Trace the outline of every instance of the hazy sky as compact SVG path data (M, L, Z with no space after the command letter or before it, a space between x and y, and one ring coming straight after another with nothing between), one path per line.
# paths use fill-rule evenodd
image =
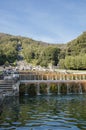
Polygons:
M11 34L24 36L32 38L38 40L54 43L65 43L71 40L72 40L82 33L84 31L86 31L86 0L0 0L0 32L8 33Z

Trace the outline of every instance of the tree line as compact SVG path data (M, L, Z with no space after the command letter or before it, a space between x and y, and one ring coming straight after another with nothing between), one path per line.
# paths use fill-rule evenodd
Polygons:
M18 49L18 45L21 45L22 47L22 52L21 50L24 60L25 60L29 63L33 64L34 65L39 65L47 67L50 65L57 66L59 66L59 68L68 69L76 69L85 70L86 68L86 33L85 31L84 33L74 40L66 44L53 44L45 43L40 41L36 41L30 38L27 38L18 36L4 35L0 35L0 65L9 64L13 64L17 62L18 58L18 53L19 55Z

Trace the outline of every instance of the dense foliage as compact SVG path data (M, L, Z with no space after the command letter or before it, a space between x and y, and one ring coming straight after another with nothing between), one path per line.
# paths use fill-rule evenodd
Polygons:
M13 63L17 61L19 57L20 53L19 52L18 46L22 46L22 50L21 53L23 57L23 59L27 61L29 63L31 63L35 65L48 66L49 64L57 66L56 65L58 64L59 58L58 58L60 53L60 49L61 45L51 44L46 43L38 41L36 41L32 39L18 36L14 36L3 34L1 34L0 37L0 65L9 63Z
M71 69L73 69L86 70L86 32L83 32L83 34L79 36L79 37L72 41L68 43L66 48L65 51L65 55L64 53L65 56L60 58L60 60L59 64L60 68Z
M17 53L17 44L16 45L17 41L14 41L14 39L10 39L10 36L9 37L8 36L5 36L5 37L4 36L3 37L0 37L0 65L3 65L3 64L9 64L9 63L12 63L15 62L17 58L17 55L18 53ZM10 39L10 40L9 39Z
M60 68L62 68L65 69L63 68L68 69L74 69L78 70L76 69L81 70L86 70L86 53L85 55L73 56L66 56L65 59L61 59L59 63Z
M83 34L79 36L79 37L72 41L67 44L66 53L68 55L72 55L73 56L81 54L86 53L86 32L83 32Z
M27 62L32 64L35 65L47 66L52 65L57 66L58 64L60 68L67 69L80 69L85 70L86 68L86 32L84 32L84 33L74 40L66 44L53 44L45 43L40 41L36 41L30 38L27 38L19 36L14 36L0 33L0 65L6 64L10 64L14 63L18 60L19 55L21 55L22 55L24 60L28 61ZM18 46L21 46L22 48L21 54L20 53L18 49Z
M53 65L57 65L58 63L58 57L60 52L60 48L59 50L58 47L53 46L49 45L48 46L44 45L46 46L40 45L35 45L31 44L31 45L24 44L23 46L24 50L23 48L23 54L25 58L27 61L27 62L32 63L38 65L44 66L48 66L49 62L50 63Z

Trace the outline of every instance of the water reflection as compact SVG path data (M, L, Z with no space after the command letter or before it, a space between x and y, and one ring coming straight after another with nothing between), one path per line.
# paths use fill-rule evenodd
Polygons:
M64 96L61 95L57 96L45 96L29 97L27 96L18 98L8 98L6 102L3 107L3 111L1 115L0 116L0 130L82 130L80 129L86 130L86 95L72 95Z

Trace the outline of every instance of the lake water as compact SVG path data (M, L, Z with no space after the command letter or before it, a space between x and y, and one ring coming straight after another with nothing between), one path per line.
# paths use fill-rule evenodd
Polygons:
M86 95L62 95L56 96L53 95L49 96L41 96L31 97L27 96L18 98L9 98L3 106L3 110L0 116L0 130L86 130Z

